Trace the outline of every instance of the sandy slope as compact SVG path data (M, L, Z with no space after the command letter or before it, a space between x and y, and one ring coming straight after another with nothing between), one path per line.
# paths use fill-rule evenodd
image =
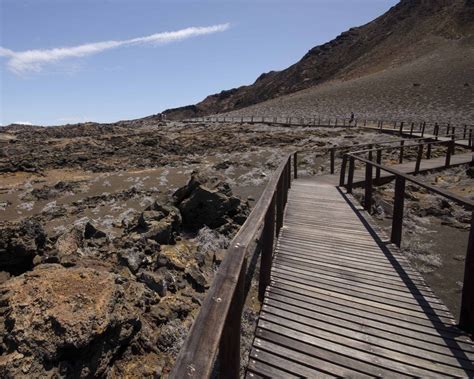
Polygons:
M346 81L335 81L261 103L230 113L230 115L254 115L307 116L312 115L339 116L348 116L352 110L359 118L370 118L404 120L449 121L460 123L474 123L474 39L449 42L430 54L411 62L366 76Z

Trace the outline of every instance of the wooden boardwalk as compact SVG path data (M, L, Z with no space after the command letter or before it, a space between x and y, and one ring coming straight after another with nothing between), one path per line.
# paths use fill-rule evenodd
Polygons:
M439 158L423 159L420 164L420 168L419 173L422 173L434 170L445 169L445 157L437 157ZM474 161L473 153L462 153L462 154L451 155L450 167L453 167L467 164ZM411 161L401 164L391 165L390 167L404 173L413 173L415 170L415 162ZM354 175L354 184L365 181L365 170L355 170ZM383 171L381 173L381 178L390 178L394 176L387 172ZM335 183L338 183L339 179L338 177L328 175L327 178L331 180Z
M436 136L436 135L428 133L423 133L416 131L411 132L409 127L404 127L402 133L401 137L408 138L412 137L414 138L418 138L422 137L426 138L430 138L434 140L436 139L440 141L448 141L452 138L441 135ZM389 134L400 135L400 129L385 128L381 129L379 127L371 126L363 126L364 129L368 129ZM467 135L466 138L461 140L456 140L455 143L456 145L464 147L469 147L469 141ZM462 134L461 128L458 128L458 133Z
M279 235L273 261L270 284L267 289L252 348L247 373L247 378L272 377L286 378L303 377L319 378L332 377L474 377L474 346L471 340L456 328L452 315L400 253L373 225L370 219L353 200L331 182L318 177L294 180L290 190L283 225Z

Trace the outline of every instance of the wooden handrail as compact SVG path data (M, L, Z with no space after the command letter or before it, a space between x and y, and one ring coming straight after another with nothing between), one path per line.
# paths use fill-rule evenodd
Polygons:
M221 377L230 378L238 378L240 366L240 328L242 311L245 298L244 287L247 254L251 244L256 238L263 225L263 251L265 255L263 259L264 270L260 272L261 288L269 283L269 275L268 254L272 255L273 247L273 234L278 227L278 223L275 229L275 219L281 219L291 179L291 158L294 153L290 153L285 156L284 160L273 175L260 198L248 218L232 241L222 262L197 316L180 351L170 377L178 379L187 378L206 378L211 375L218 352L220 361L219 368Z
M348 153L349 159L352 158L360 161L364 163L369 164L374 167L379 168L383 171L389 172L390 173L397 177L399 176L415 184L432 192L434 192L453 201L462 206L468 208L466 209L474 210L474 201L464 197L457 195L453 193L434 186L420 180L412 175L403 173L386 165L378 164L374 162L364 158L355 155L351 153Z
M245 122L255 123L259 122L285 124L297 125L292 120L299 120L306 125L316 125L316 119L319 126L346 126L345 123L351 120L346 116L338 116L326 118L317 115L303 117L275 116L259 116L252 115L248 116L228 116L230 117L207 116L181 120L187 122L239 122L243 123L245 119L250 120ZM377 127L383 130L388 130L383 127L389 123L393 123L392 129L396 129L399 125L413 125L413 131L415 131L415 126L418 125L418 132L424 132L427 127L436 127L440 131L445 128L448 133L452 129L457 130L461 129L466 136L468 131L473 129L474 125L469 125L465 123L461 123L457 125L453 125L449 123L444 123L434 122L430 123L423 121L419 121L415 122L411 121L379 120L372 120L361 118L355 118L353 127L362 122L365 127L368 123L377 124ZM278 121L283 118L284 122ZM337 122L342 121L341 125ZM305 123L307 119L309 123ZM412 130L410 126L410 131Z

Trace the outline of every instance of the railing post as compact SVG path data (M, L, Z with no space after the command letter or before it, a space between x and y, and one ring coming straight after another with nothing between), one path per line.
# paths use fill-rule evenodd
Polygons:
M355 164L355 160L353 156L350 156L349 161L349 167L347 188L347 193L351 194L352 193L353 181Z
M466 139L467 125L468 124L465 124L463 130L463 139Z
M298 163L297 156L297 152L295 152L293 158L293 163L294 179L297 179L298 175L298 171L297 164Z
M422 158L423 150L423 144L420 143L418 146L418 150L416 163L415 168L415 175L419 173Z
M241 324L241 319L245 298L245 287L246 259L245 259L240 272L239 277L224 327L221 340L219 354L220 366L220 376L227 378L238 379L240 375L240 346Z
M401 122L399 131L399 135L402 136L403 136L403 130L404 122Z
M283 212L284 206L283 187L283 173L280 177L277 187L276 202L276 233L277 237L278 235L283 223Z
M266 287L270 284L270 279L273 251L275 231L275 201L276 195L274 194L269 208L265 216L264 227L262 233L262 250L260 266L259 287L258 297L260 302L263 302Z
M289 178L288 171L289 166L288 162L287 162L283 171L283 208L282 213L284 213L284 209L286 205L287 201L288 191L289 185L288 187L288 182Z
M376 157L376 163L380 165L381 165L382 159L382 150L377 150ZM381 171L380 167L376 167L376 182L377 184L380 180L381 175Z
M452 146L454 143L454 141L452 140L450 140L447 145L447 150L446 154L445 167L449 167L450 166L452 150Z
M330 149L330 173L333 174L334 174L335 170L335 149L334 147Z
M411 123L410 133L410 137L414 136L413 135L414 127L414 122Z
M286 204L288 196L288 192L291 187L291 176L292 178L291 171L291 156L289 156L288 159L286 167L287 175L286 173L287 183L287 189L285 199L285 204Z
M394 200L393 215L391 237L391 242L400 247L401 243L402 235L403 213L404 209L405 181L405 178L401 176L397 176L395 184L395 195Z
M345 182L345 176L347 161L347 155L345 154L343 154L341 167L340 176L339 186L344 186Z
M438 138L439 130L439 126L436 122L434 126L434 131L435 139L437 142Z
M422 126L421 137L424 137L425 132L426 122L423 122Z
M372 205L372 164L370 163L366 163L365 178L365 194L364 207L366 211L370 212Z
M403 163L404 155L404 142L406 141L402 140L401 140L400 144L400 148L399 163L401 164Z
M474 211L471 214L471 224L465 263L461 306L459 327L470 333L474 332Z
M427 147L426 159L431 159L431 144L432 143L428 142Z

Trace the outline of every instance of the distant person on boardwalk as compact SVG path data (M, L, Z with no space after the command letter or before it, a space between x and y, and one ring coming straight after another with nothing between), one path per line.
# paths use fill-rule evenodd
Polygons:
M352 123L354 120L354 116L355 118L354 112L351 112L350 121L349 119L349 124L353 124Z

